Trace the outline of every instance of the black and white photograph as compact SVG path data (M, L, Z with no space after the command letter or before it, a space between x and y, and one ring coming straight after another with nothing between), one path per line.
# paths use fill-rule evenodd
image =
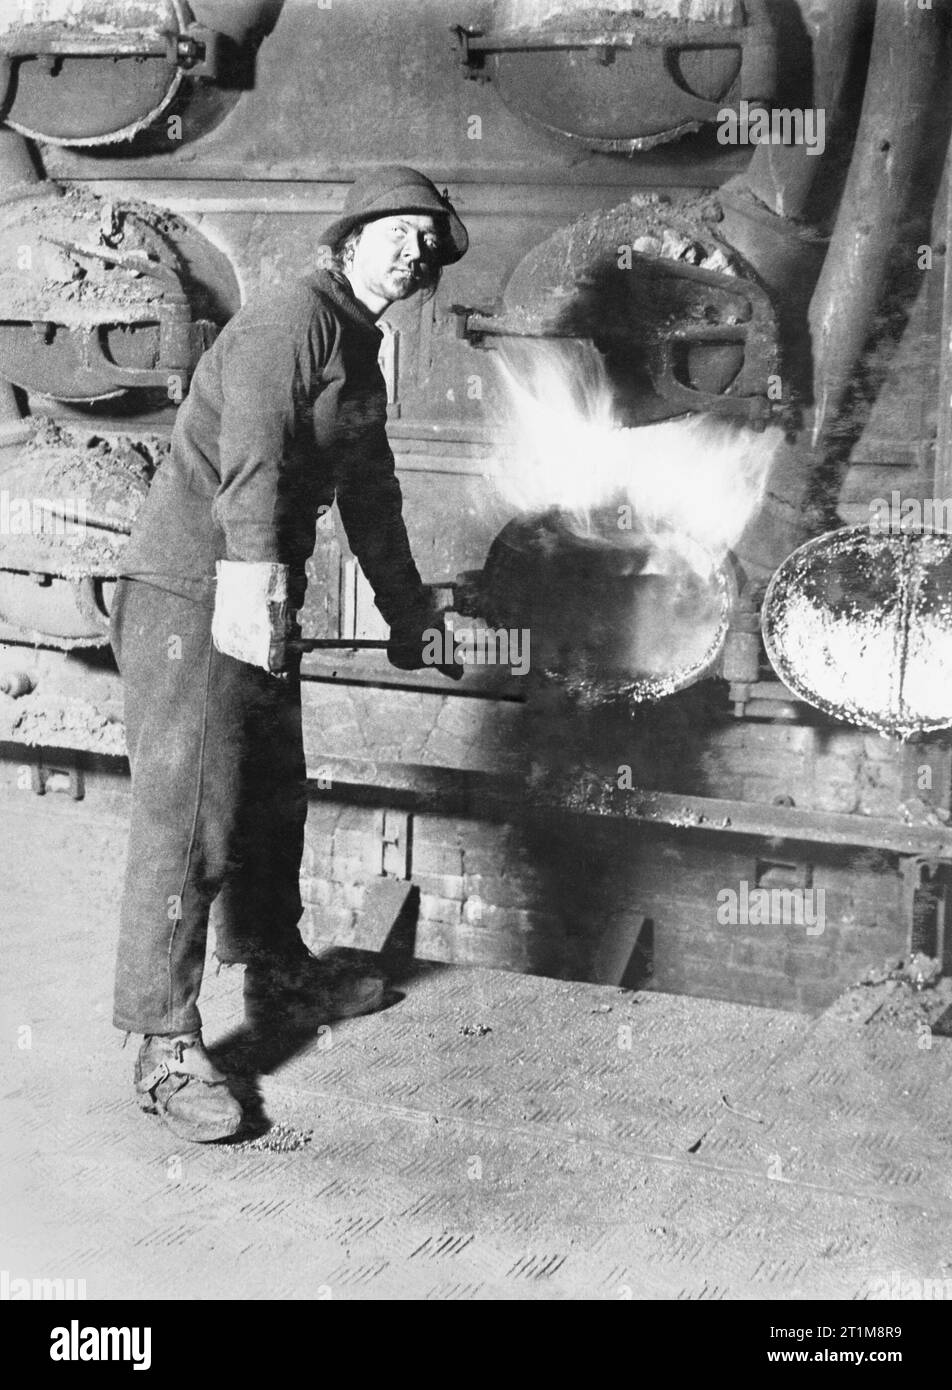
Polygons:
M183 1365L180 1315L201 1339L202 1304L235 1307L193 1367L239 1347L245 1302L675 1302L664 1345L729 1316L751 1363L911 1363L908 1305L952 1301L952 473L952 2L948 0L0 0L0 1300L46 1320L29 1345L30 1364L119 1362L136 1371Z

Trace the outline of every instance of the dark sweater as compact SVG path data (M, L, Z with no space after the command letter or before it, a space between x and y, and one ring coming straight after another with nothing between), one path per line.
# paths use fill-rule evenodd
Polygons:
M424 590L410 551L402 515L402 496L386 434L386 388L376 359L382 335L369 311L354 297L345 279L322 269L289 286L257 293L230 321L200 362L176 419L169 458L158 469L123 556L121 573L212 605L216 559L278 562L290 565L297 597L303 598L304 565L314 549L317 518L336 498L348 541L374 591L378 608L390 624L412 616L424 603Z

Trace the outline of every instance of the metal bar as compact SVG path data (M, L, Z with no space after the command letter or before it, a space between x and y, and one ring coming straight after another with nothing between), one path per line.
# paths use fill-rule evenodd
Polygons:
M66 187L77 187L106 198L150 199L180 213L222 214L239 213L340 217L349 185L301 173L298 180L271 176L273 165L266 175L250 173L245 179L219 172L215 177L185 180L182 174L144 179L142 171L106 175L101 168L89 177L65 177L57 181ZM468 223L475 219L512 215L562 223L605 208L607 198L617 201L616 188L647 184L678 187L699 184L709 187L721 180L716 171L697 162L685 162L677 174L652 172L650 180L636 166L625 166L623 178L613 170L599 171L599 181L557 186L545 185L538 169L536 183L503 170L491 177L478 168L452 171L451 166L437 167L432 176L436 182L463 184ZM726 156L737 163L739 147L724 147L717 168ZM109 171L127 166L110 160Z
M136 30L108 31L101 33L69 34L61 30L55 33L41 27L24 26L10 33L0 41L0 52L17 57L161 57L167 54L170 39L175 39L175 35L165 35L155 30Z
M784 840L793 843L875 848L904 857L912 856L952 862L952 829L909 825L879 817L823 812L641 790L617 792L604 805L592 806L587 788L566 788L565 793L529 791L523 779L455 768L354 759L316 753L308 759L312 795L378 802L382 792L395 804L435 811L446 809L475 818L495 819L544 813L600 817L662 827ZM84 763L92 757L103 769L126 763L125 759L45 744L34 751L38 757L54 749L61 756L70 755ZM23 745L7 741L0 743L0 756L22 759Z
M807 810L731 800L632 790L623 794L621 817L648 823L661 823L679 827L800 841L875 848L900 854L929 853L939 858L952 858L952 830L942 827L911 825L881 817Z
M666 157L663 146L657 162L645 167L625 160L607 168L578 165L574 171L577 182L553 192L551 168L528 158L499 173L464 163L428 165L428 173L435 182L478 187L492 186L516 189L515 206L519 210L519 198L538 191L563 208L561 220L565 220L566 199L570 196L587 196L592 188L623 188L629 193L636 187L683 189L689 187L710 189L747 165L750 152L743 146L724 146L704 159ZM102 163L76 149L57 161L49 176L66 175L75 183L98 185L102 188L133 183L148 190L147 196L159 202L158 181L176 184L183 194L176 208L183 211L198 198L181 160L173 154L150 156L149 179L144 180L142 164L118 154L109 161L107 178ZM325 169L314 160L275 157L252 165L225 154L207 152L208 176L205 182L269 185L294 183L307 179L321 184ZM370 158L349 164L354 176L375 162ZM534 209L523 201L528 216L536 216Z
M627 820L640 824L814 844L873 848L903 856L916 855L952 861L952 828L914 825L884 818L810 810L638 789L622 792L609 783L596 800L589 785L571 784L530 790L521 779L459 769L314 755L312 777L330 781L336 795L345 787L378 795L382 790L432 811L444 805L476 815L510 815L519 807L523 813L561 813L576 816Z
M289 649L303 653L324 650L386 650L389 644L388 639L310 638L289 639L286 645Z
M535 32L513 29L486 34L457 30L466 53L473 54L602 48L693 48L726 47L743 48L752 35L749 27L730 28L726 26L685 21L652 23L634 21L624 30L540 30Z

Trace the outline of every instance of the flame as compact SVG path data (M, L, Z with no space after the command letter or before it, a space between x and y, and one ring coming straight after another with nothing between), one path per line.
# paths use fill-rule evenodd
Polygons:
M665 558L686 563L700 575L721 563L738 540L763 499L769 469L783 432L773 427L759 434L733 423L701 415L626 429L618 423L612 387L600 354L590 342L529 340L499 352L499 367L510 411L505 422L508 447L496 481L507 502L528 513L557 507L580 536L605 535L604 529L595 532L593 511L615 505L620 542L624 540L625 509L630 509L635 529L647 535L655 553L653 565L665 569Z

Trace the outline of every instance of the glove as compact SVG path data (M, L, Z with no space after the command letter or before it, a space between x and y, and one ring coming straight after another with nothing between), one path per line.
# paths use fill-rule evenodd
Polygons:
M391 665L401 670L435 669L448 678L454 680L462 679L464 668L457 658L453 632L446 624L440 610L430 610L414 621L406 621L391 626L387 655Z
M217 580L212 629L213 642L219 652L274 674L284 674L288 657L286 644L293 630L293 616L288 603L289 566L270 562L244 562L223 560L216 563Z

